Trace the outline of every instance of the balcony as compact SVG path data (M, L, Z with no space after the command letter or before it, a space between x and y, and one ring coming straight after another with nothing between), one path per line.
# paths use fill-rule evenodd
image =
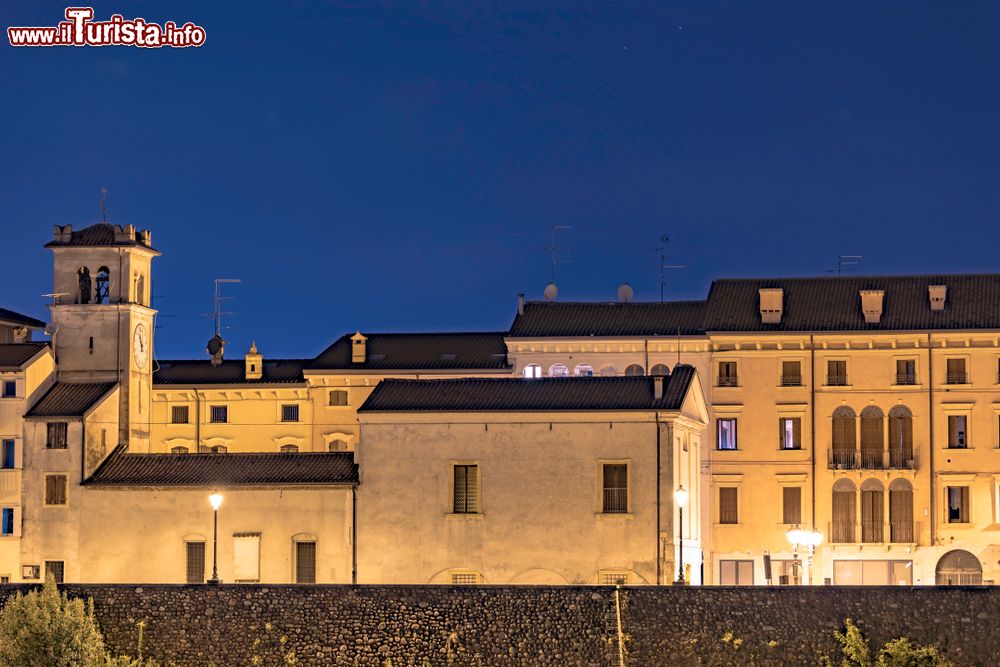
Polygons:
M628 498L627 489L621 488L604 488L604 496L603 513L627 513L628 509L627 502Z
M946 384L968 384L968 379L967 375L964 371L962 372L950 372L946 374Z
M897 373L895 377L895 385L916 385L916 377L914 373Z
M719 376L717 386L720 387L735 387L739 386L737 376Z
M786 387L795 387L802 386L802 379L801 375L788 375L786 376L782 376L781 381L781 386Z
M916 522L911 519L901 519L886 521L867 521L857 522L836 520L828 523L828 542L839 544L914 544L920 533L920 522Z
M847 375L831 375L833 374L827 376L827 380L826 384L829 386L847 386Z
M832 449L828 451L828 469L835 470L889 470L893 469L916 470L918 462L918 450L915 448L865 449Z

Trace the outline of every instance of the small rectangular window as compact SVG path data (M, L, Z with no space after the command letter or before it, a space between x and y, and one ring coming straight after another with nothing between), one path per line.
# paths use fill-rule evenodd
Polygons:
M45 475L44 504L51 506L62 506L67 504L67 475Z
M848 381L847 374L847 364L846 360L828 360L827 365L828 369L827 376L827 384L833 386L846 386Z
M67 449L67 438L68 424L65 422L49 422L47 425L47 432L46 449Z
M44 561L45 574L46 580L51 576L55 582L58 584L64 583L64 561L48 561Z
M12 380L4 380L2 390L2 398L16 398L16 381Z
M211 408L210 421L213 423L228 423L228 406L222 405L213 405Z
M479 496L478 465L454 465L454 504L453 511L457 514L474 514L479 513Z
M779 445L780 449L789 450L794 450L801 449L801 418L779 418Z
M801 487L783 487L783 524L797 524L801 523Z
M723 387L733 387L738 386L737 363L733 361L727 361L723 362L719 362L718 386Z
M299 405L281 405L282 413L282 422L299 422Z
M964 415L948 415L948 447L954 449L963 448L967 448L967 417Z
M329 406L348 406L348 392L345 390L331 390L329 393Z
M966 384L968 381L966 370L966 360L963 358L952 358L946 360L946 384Z
M192 584L199 584L204 583L205 579L206 557L206 543L199 541L186 542L186 582Z
M737 422L736 418L723 418L718 420L718 431L717 448L720 450L737 450Z
M301 541L295 543L295 577L296 583L309 584L316 583L316 563L317 555L316 542L312 541Z
M911 385L916 384L915 360L909 359L905 360L896 360L896 385Z
M451 584L456 585L474 585L479 583L479 578L477 573L451 573Z
M623 571L605 571L601 573L601 585L628 585L628 573Z
M171 411L171 423L176 424L185 424L189 423L189 406L172 406Z
M737 586L747 586L753 584L753 560L720 560L720 585Z
M738 489L735 487L719 487L719 524L738 524Z
M801 362L797 361L782 361L782 371L781 382L782 386L802 386Z
M15 525L14 518L14 508L4 507L0 513L0 534L7 536L14 535L14 529Z
M627 464L603 464L603 513L628 513Z
M947 500L947 523L970 523L969 510L969 487L965 486L946 486Z
M0 466L4 469L14 469L16 464L16 459L15 440L11 439L4 439L2 442L2 452L0 452L2 456L2 461L0 461Z

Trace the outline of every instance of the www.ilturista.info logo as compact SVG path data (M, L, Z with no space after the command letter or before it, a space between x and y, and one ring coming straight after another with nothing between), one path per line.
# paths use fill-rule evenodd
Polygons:
M145 48L173 47L178 48L203 46L206 38L206 29L189 22L181 26L170 20L161 25L148 22L142 18L126 20L119 14L112 15L108 21L93 21L94 11L91 7L70 7L65 10L66 21L60 21L56 27L10 27L6 30L12 47L87 46L133 46Z

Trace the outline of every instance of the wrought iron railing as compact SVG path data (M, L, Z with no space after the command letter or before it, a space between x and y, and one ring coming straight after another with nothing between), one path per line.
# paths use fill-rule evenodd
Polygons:
M838 375L831 374L827 376L827 386L843 386L847 385L847 375Z
M966 372L950 372L946 374L946 384L967 384L968 380Z
M916 384L916 378L914 373L896 373L896 385L912 385Z
M627 489L617 488L604 488L604 500L603 511L606 513L627 513Z
M802 375L786 375L781 377L781 386L802 386Z
M828 524L829 543L892 543L899 544L916 543L920 530L920 523L908 518L899 520L879 521L864 521L858 522L838 520L832 521Z
M867 448L855 449L842 449L834 448L828 451L828 469L839 470L849 470L916 469L918 463L917 448L898 448L880 449Z
M718 379L718 387L734 387L738 386L738 376L720 376Z

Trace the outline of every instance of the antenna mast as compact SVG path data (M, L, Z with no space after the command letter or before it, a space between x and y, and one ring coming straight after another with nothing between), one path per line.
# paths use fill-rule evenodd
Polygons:
M214 298L214 310L213 314L215 325L215 335L221 339L222 326L221 321L223 315L232 315L232 312L222 312L222 302L232 300L234 297L223 297L221 294L221 284L228 283L241 283L241 279L223 279L217 278L213 280L215 285Z
M567 230L573 228L568 225L551 225L551 239L549 248L547 249L550 253L551 265L551 278L550 282L554 285L556 276L557 257L556 252L556 230Z
M659 272L660 294L660 303L664 302L665 296L665 270L674 269L686 269L685 265L667 265L666 261L668 257L667 252L667 247L669 243L669 235L661 235L660 240L660 246L654 250L660 252Z
M102 222L107 223L107 200L108 190L106 187L102 187L101 189L100 210L102 218Z
M839 255L838 258L837 271L837 275L841 277L844 267L858 265L863 258L861 255Z

